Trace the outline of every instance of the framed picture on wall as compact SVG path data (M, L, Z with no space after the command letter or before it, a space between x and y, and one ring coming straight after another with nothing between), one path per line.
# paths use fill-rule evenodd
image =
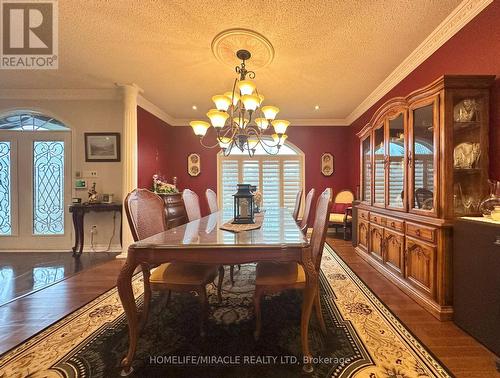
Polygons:
M190 153L192 154L189 154L187 159L188 169L188 174L193 177L194 177L198 176L201 172L201 160L200 155L195 153Z
M120 133L84 133L85 141L85 158L86 162L119 162L121 158L120 155Z
M334 156L330 153L323 153L321 157L321 173L325 176L331 176L334 172Z

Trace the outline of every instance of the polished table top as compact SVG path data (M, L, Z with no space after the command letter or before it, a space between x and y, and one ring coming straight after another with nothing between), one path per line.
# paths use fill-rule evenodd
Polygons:
M308 247L308 242L294 220L290 211L284 208L278 209L268 209L264 214L263 226L259 229L236 233L222 230L218 227L231 220L233 215L232 211L222 210L205 217L155 235L133 244L130 248L137 249L172 249L217 247L218 248L232 248L237 247L242 248L265 247L270 249L288 247Z

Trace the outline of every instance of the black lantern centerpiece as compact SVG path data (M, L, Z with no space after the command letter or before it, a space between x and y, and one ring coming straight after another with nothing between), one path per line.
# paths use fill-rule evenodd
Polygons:
M251 191L251 184L238 184L238 188L237 192L233 195L234 199L234 215L233 224L254 224L254 203L253 194Z

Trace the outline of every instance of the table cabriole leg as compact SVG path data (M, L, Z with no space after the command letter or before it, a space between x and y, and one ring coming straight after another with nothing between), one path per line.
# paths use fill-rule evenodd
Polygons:
M129 249L126 263L123 266L118 277L117 286L120 299L126 315L129 331L129 348L127 354L121 361L122 375L129 375L132 371L132 364L136 349L138 338L138 330L139 330L137 309L132 288L132 276L138 264L133 258L133 252Z

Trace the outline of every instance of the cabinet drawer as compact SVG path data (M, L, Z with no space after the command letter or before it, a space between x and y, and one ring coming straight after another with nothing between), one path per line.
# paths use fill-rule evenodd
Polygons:
M384 226L385 224L386 218L380 215L380 214L375 213L371 213L369 214L370 218L370 221L379 225L380 225Z
M437 229L435 228L407 222L406 225L406 234L409 236L415 237L428 242L435 243L436 241Z
M359 218L364 220L367 221L369 220L369 212L365 210L358 210Z
M386 227L396 231L403 232L404 232L404 221L398 219L392 218L387 217L385 225Z

